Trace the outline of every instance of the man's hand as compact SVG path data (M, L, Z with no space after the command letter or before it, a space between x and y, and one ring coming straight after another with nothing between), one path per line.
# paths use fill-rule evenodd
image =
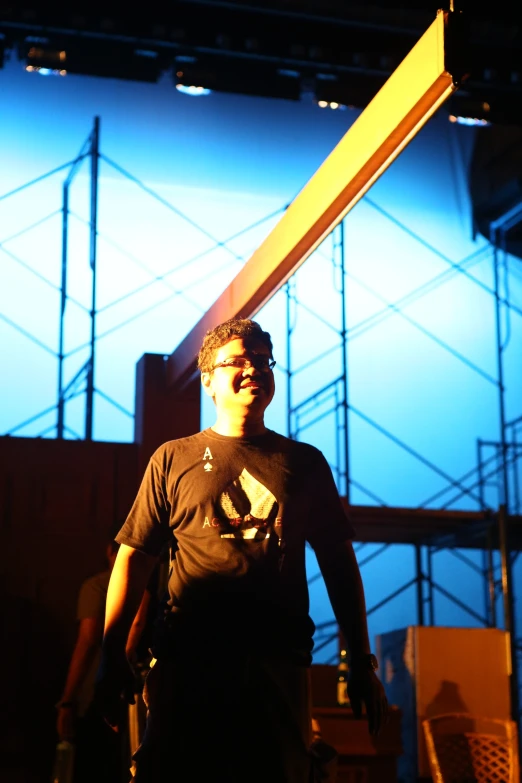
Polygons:
M119 550L112 571L107 594L105 617L105 627L102 651L102 657L95 688L95 703L108 725L117 730L122 717L123 709L127 703L135 703L134 695L136 678L125 653L130 630L143 597L147 583L158 558L148 555L122 543Z
M369 730L371 735L378 735L388 716L388 704L383 685L371 668L351 669L348 684L348 694L354 715L357 719L362 716L362 706L365 705L369 723Z
M73 741L76 733L76 710L75 705L71 703L67 703L63 705L59 703L57 706L57 721L56 728L59 739L67 741Z
M118 731L121 723L124 704L135 704L135 675L126 657L122 656L118 659L110 659L105 656L102 660L98 673L95 686L94 701L101 714L107 723L114 731Z

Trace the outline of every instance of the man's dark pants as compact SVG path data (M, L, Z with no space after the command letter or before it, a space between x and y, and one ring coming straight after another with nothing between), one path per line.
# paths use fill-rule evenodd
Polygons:
M229 651L226 655L217 655L209 649L197 654L185 652L157 661L147 677L144 692L144 699L148 707L147 725L142 743L135 755L136 771L135 783L262 783L307 783L310 779L310 702L309 669L273 658Z

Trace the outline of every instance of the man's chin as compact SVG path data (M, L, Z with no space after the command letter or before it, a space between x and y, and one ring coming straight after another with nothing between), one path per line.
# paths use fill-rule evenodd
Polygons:
M241 389L238 395L238 401L246 407L261 408L265 409L270 404L272 397L264 387L250 387L243 389Z

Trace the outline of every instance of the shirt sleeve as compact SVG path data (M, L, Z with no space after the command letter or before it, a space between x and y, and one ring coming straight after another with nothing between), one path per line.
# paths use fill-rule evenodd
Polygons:
M77 620L92 618L103 624L105 611L105 607L109 574L101 574L90 578L83 582L79 594L77 608Z
M153 556L159 556L170 535L169 523L170 517L170 504L167 491L165 473L157 456L153 455L147 467L139 490L130 512L123 526L116 537L116 541Z
M319 549L324 546L338 543L355 538L355 531L341 500L329 465L321 452L317 451L311 474L309 477L308 486L311 497L307 525L306 538L314 549Z

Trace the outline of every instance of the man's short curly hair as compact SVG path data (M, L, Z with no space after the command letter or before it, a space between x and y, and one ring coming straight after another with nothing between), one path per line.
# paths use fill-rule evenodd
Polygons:
M210 372L214 365L215 352L220 348L235 338L255 338L264 344L269 349L271 357L273 349L271 337L269 333L263 330L259 324L253 320L237 318L229 320L208 331L205 336L199 352L197 365L201 372Z

